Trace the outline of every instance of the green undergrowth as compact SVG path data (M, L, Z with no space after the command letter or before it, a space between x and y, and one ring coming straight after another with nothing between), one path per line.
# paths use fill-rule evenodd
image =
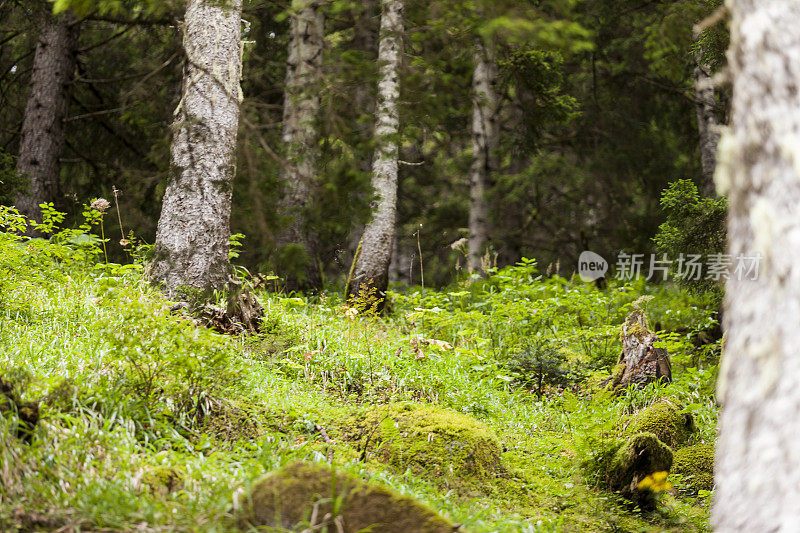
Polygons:
M601 486L597 467L610 440L623 439L625 419L667 399L693 418L695 426L685 445L713 442L716 423L713 388L719 345L697 343L698 336L715 326L709 304L669 286L613 285L601 291L580 281L540 277L532 261L503 270L482 281L441 291L417 290L393 294L392 314L380 317L356 312L331 293L314 298L258 293L266 313L263 334L251 337L220 336L168 311L171 304L146 284L145 264L107 265L90 227L30 241L0 232L0 377L12 384L22 402L40 402L40 419L28 443L17 437L18 419L13 410L0 414L0 530L48 531L69 525L85 530L134 530L145 524L148 531L237 531L253 484L268 473L297 461L333 464L337 471L418 501L467 531L708 531L708 491L663 491L654 509L643 512ZM610 394L595 384L610 374L619 352L619 325L631 309L644 308L673 357L674 383ZM14 223L13 213L4 212L4 226Z

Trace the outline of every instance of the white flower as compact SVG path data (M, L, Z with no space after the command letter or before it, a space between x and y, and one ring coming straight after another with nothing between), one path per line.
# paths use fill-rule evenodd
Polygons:
M110 207L110 203L106 200L102 198L96 198L90 205L91 208L96 210L102 214Z

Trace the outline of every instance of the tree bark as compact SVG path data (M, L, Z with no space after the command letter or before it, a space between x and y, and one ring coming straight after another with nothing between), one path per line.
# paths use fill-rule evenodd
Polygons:
M372 300L381 307L388 283L388 271L391 260L395 230L397 201L399 112L398 105L400 87L399 78L403 45L403 0L382 0L381 30L378 59L380 67L376 123L375 127L376 147L373 164L372 186L377 196L373 206L373 217L365 228L362 238L362 249L357 261L350 295L358 295L363 300Z
M65 142L65 119L69 104L76 61L78 37L78 24L72 17L65 15L54 17L49 10L49 5L41 9L40 33L34 57L30 92L27 102L22 126L20 147L16 168L17 173L28 180L27 190L16 198L15 204L21 213L34 220L41 222L41 203L55 202L58 197L60 182L60 159Z
M702 172L702 191L705 197L716 197L716 189L714 181L714 175L716 167L717 148L719 139L719 120L717 114L717 106L710 64L704 63L700 52L696 53L694 73L695 103L700 145Z
M374 123L376 98L370 73L353 86L353 105L360 159L359 169L366 175L371 172L373 161L373 155L372 150L366 149L374 135ZM353 16L355 21L353 38L350 44L352 49L362 53L367 61L375 62L378 54L378 38L379 22L376 22L378 9L378 0L361 0L353 10ZM360 220L356 219L352 221L348 241L348 249L354 258L362 237L365 224ZM357 193L358 200L362 200L365 194Z
M285 89L283 121L283 139L289 164L280 174L285 188L284 195L278 206L279 212L291 219L277 238L277 243L279 247L296 246L301 248L302 265L293 265L297 272L286 272L287 289L319 288L321 284L314 243L315 239L307 226L306 214L317 169L318 151L317 146L319 136L316 121L320 106L320 87L324 40L324 15L321 10L321 2L314 0L293 0Z
M495 155L498 145L498 134L496 121L497 99L494 88L494 83L497 75L493 55L489 48L484 43L477 43L474 55L475 64L472 83L473 93L472 145L473 159L470 171L470 199L468 253L468 268L470 272L483 273L485 269L482 261L488 240L488 204L486 198L493 172L496 168Z
M654 381L660 381L665 384L672 381L670 356L665 348L657 346L663 341L648 327L647 319L643 311L637 310L629 315L622 327L622 334L621 339L623 348L611 378L604 383L614 390L626 389L629 385L634 385L640 388Z
M734 0L728 3L732 13L729 61L733 80L732 125L720 141L717 183L729 199L728 239L731 258L761 254L758 276L732 272L727 283L724 324L727 335L723 352L717 393L722 402L715 468L716 486L712 519L716 531L794 531L800 523L800 416L800 352L797 348L797 333L800 328L800 195L800 92L797 85L800 78L800 4L794 0Z
M215 290L227 288L231 270L229 259L230 218L232 185L235 172L236 142L242 96L240 87L241 67L241 16L242 0L229 0L223 5L217 0L188 0L183 27L183 43L186 54L182 95L173 126L170 171L157 231L151 278L169 297L192 296L193 290L206 298Z

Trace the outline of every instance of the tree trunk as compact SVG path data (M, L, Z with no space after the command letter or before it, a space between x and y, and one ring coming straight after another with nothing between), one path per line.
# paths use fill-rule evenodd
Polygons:
M392 254L396 217L398 166L398 150L399 114L398 109L399 89L399 78L403 45L403 0L382 0L381 31L378 60L380 67L380 74L375 132L377 140L373 166L372 186L377 196L373 206L373 217L365 228L362 240L362 248L356 264L355 274L351 288L352 295L359 295L363 301L370 300L381 306L388 283L388 271Z
M35 52L30 91L22 124L21 139L16 169L17 173L28 180L28 190L16 198L15 204L22 214L37 221L41 222L41 211L39 204L57 201L60 184L60 158L65 142L65 120L68 109L76 60L78 37L78 24L72 17L64 15L56 17L49 13L49 5L42 8L40 34Z
M495 155L498 145L498 137L496 120L497 98L494 89L496 70L493 55L486 45L478 43L474 54L475 64L472 84L473 90L473 110L472 133L473 159L470 171L470 200L468 253L468 267L470 272L485 273L482 259L485 253L488 239L488 205L486 197L492 175L496 167Z
M604 383L614 390L624 389L633 384L640 388L654 381L661 381L666 384L672 381L670 356L665 348L657 346L663 342L649 327L644 311L636 310L629 315L622 327L622 334L621 338L623 348L611 378Z
M324 39L324 16L320 8L320 2L315 0L293 0L289 49L286 75L283 122L283 139L289 164L280 174L285 187L284 196L278 205L279 213L291 219L278 237L277 244L287 253L286 246L297 246L299 254L290 254L295 257L302 256L299 261L293 261L293 272L286 272L287 289L319 288L321 284L314 243L315 239L307 227L306 214L317 169L318 151L318 133L316 122L320 104L320 86Z
M374 122L376 100L370 70L370 74L353 86L353 107L355 114L359 160L360 158L359 170L366 175L371 172L373 161L373 151L367 148L374 134ZM378 0L361 0L353 10L353 16L355 21L353 38L351 42L352 49L362 53L367 61L376 62L378 50L378 30L377 15ZM351 222L350 233L348 239L348 249L354 258L364 230L364 223L360 220L356 219ZM365 194L357 193L359 204L364 198Z
M719 120L717 114L717 107L710 65L703 62L701 52L696 53L694 73L695 103L700 145L702 172L702 191L705 197L716 197L716 188L714 182L714 175L716 167L717 147L719 139Z
M797 347L797 333L800 328L800 148L797 133L800 129L800 60L800 4L794 0L735 0L728 3L732 13L729 59L733 80L732 125L720 141L717 181L729 198L728 249L737 266L737 255L762 254L757 274L733 270L726 285L724 324L727 336L722 358L717 393L722 402L715 468L716 487L712 520L716 531L795 531L800 523L800 416L800 352Z
M229 259L230 218L232 185L235 172L236 143L241 99L240 79L241 69L241 16L242 0L228 0L225 5L216 0L188 0L183 26L185 57L183 89L173 128L170 171L157 231L151 281L160 285L168 296L191 296L193 291L207 298L214 290L226 289L231 271Z

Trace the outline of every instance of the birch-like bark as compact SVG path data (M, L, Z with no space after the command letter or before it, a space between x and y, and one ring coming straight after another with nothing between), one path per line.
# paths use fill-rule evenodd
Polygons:
M57 201L60 184L60 159L65 142L65 120L68 109L76 60L78 37L78 24L72 17L64 15L56 17L49 13L49 5L42 8L39 37L34 57L30 91L27 102L22 126L20 146L16 169L17 173L28 181L27 190L15 199L15 205L23 215L41 222L41 210L38 204Z
M350 46L355 50L362 53L368 61L376 61L378 52L378 38L379 22L376 22L378 10L378 0L359 0L353 14L355 20L354 33ZM376 99L371 76L367 76L353 86L352 99L355 112L358 143L366 147L374 135L374 123ZM351 225L348 241L348 249L353 255L358 248L364 229L364 223L359 220L354 220ZM365 174L371 173L373 156L370 150L364 150L360 157L359 168ZM364 195L359 192L358 196L360 200Z
M170 171L157 231L151 279L171 297L188 296L198 291L207 298L213 290L221 290L227 287L230 274L229 249L231 197L235 166L236 143L241 99L241 18L242 0L188 0L182 29L185 61L182 97L177 109L173 130Z
M321 281L315 258L314 239L307 226L306 213L314 180L317 172L318 150L317 146L319 137L316 122L320 104L320 87L324 39L324 17L319 0L293 0L285 89L283 121L283 139L289 164L281 170L281 179L285 188L283 197L278 205L279 213L291 218L276 240L279 246L293 245L300 246L305 256L304 272L286 274L287 288L291 290L302 288L319 288Z
M470 199L468 253L468 268L470 272L483 273L482 261L488 240L488 205L486 197L493 173L496 167L495 156L498 145L498 136L496 120L497 101L494 86L497 73L493 55L485 44L478 42L474 55L475 64L472 83L473 95L472 144L473 159L470 171Z
M716 197L716 190L714 182L714 176L716 165L717 148L719 139L719 122L714 87L710 64L704 63L700 53L696 53L694 73L695 104L700 145L702 172L702 191L705 197Z
M372 172L372 186L377 197L373 205L372 218L365 228L362 238L362 249L357 261L350 295L359 295L364 298L374 291L373 297L381 304L388 284L388 271L391 260L395 230L397 201L399 112L398 103L400 89L399 78L403 46L403 0L382 0L381 30L378 59L380 67L375 132L377 140Z
M717 532L797 532L800 516L800 357L796 335L800 328L800 109L800 3L795 0L729 0L732 15L729 60L733 83L732 124L720 141L716 179L720 193L727 193L729 204L728 236L730 253L736 267L738 256L762 255L757 277L733 270L727 284L724 323L727 336L721 364L717 395L723 401L716 452L713 524Z

